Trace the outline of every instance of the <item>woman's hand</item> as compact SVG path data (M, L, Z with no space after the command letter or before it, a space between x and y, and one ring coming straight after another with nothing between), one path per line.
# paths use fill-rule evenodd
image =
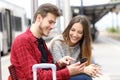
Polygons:
M69 56L66 56L64 57L57 61L57 62L61 68L62 67L65 66L70 65L71 61L74 61L75 59Z
M68 66L67 67L69 72L71 76L79 74L84 72L84 67L85 69L86 62L85 62L81 64L79 63L81 62L77 62L72 64Z
M102 74L100 73L101 67L100 66L93 64L90 65L85 67L84 72L85 73L93 77L98 77L98 74Z

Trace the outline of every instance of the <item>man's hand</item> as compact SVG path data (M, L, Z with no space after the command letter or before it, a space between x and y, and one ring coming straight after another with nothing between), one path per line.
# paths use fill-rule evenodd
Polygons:
M81 64L79 63L81 62L77 62L77 63L72 64L68 66L67 67L71 76L74 75L79 74L84 72L84 67L85 69L86 62L85 62Z

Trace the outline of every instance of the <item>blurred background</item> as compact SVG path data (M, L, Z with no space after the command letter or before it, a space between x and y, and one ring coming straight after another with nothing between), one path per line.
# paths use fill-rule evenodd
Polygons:
M91 25L90 27L91 31L92 41L92 48L93 56L95 63L101 66L102 67L102 71L104 75L105 76L98 80L120 80L120 71L119 66L120 68L120 61L119 63L120 57L120 0L91 0L93 1L87 0L0 0L0 54L1 52L0 61L0 80L7 80L9 74L8 67L10 64L10 49L12 42L16 36L25 31L31 24L33 15L38 6L44 3L51 3L56 5L60 8L62 12L62 16L58 19L54 29L51 32L49 36L50 37L45 37L45 39L49 47L49 41L54 37L62 32L66 27L71 18L77 15L86 15L90 21Z

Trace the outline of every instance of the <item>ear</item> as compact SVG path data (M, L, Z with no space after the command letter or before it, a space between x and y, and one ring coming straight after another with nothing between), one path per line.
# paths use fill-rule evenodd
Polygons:
M41 23L42 17L39 13L36 18L36 19L39 23L40 21Z

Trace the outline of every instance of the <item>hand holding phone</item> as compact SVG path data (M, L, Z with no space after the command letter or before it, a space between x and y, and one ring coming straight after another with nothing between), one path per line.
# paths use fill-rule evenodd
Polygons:
M81 59L80 62L81 64L87 61L88 59L89 58L85 57Z

